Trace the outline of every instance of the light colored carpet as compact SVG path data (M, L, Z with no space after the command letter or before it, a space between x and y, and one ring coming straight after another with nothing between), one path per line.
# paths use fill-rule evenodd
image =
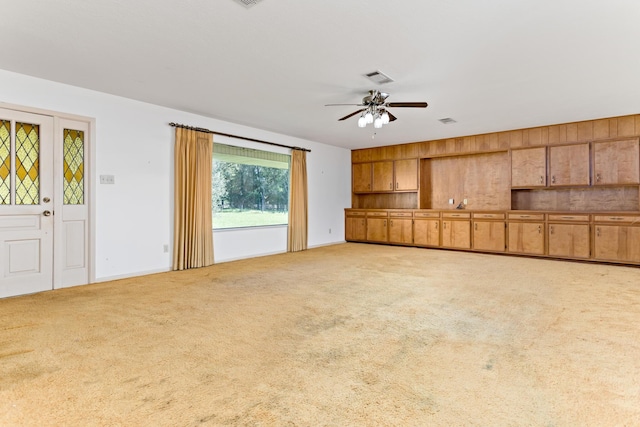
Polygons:
M634 268L433 250L348 243L296 253L227 263L193 271L169 273L0 300L0 426L146 425L357 426L640 426L640 269Z

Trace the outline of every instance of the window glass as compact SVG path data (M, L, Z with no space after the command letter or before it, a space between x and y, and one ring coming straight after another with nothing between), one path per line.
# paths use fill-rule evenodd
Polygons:
M214 144L212 176L212 193L213 229L260 226L283 225L288 224L289 172L290 155L282 154L221 144Z

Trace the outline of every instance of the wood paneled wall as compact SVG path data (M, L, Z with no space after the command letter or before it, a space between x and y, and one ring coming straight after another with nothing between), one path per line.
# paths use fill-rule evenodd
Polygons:
M479 210L487 209L500 210L507 210L511 208L510 195L510 178L509 158L507 152L497 152L484 154L435 158L430 159L429 176L430 185L422 188L422 193L428 193L429 203L424 203L421 207L436 209L452 209L466 198L468 202L465 208ZM453 197L455 201L453 205L449 205L448 200Z

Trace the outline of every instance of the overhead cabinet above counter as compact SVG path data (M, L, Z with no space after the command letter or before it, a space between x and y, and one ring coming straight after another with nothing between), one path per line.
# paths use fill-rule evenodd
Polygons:
M356 163L352 164L352 187L353 193L378 193L414 191L418 190L418 159L401 159L403 160Z

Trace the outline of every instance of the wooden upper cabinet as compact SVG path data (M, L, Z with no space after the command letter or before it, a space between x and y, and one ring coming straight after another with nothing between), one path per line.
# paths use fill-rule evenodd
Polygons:
M549 147L549 158L550 186L590 185L589 162L589 143L583 144L579 144L563 146L553 146Z
M372 174L372 167L371 163L354 163L352 166L352 188L354 193L371 192Z
M418 159L407 159L405 160L398 160L394 162L395 174L395 190L399 191L408 190L418 190Z
M594 177L593 181L594 185L623 184L636 184L640 183L640 145L637 138L624 140L600 142L593 142L594 172Z
M372 165L373 176L372 183L372 192L384 192L393 191L394 187L394 161L381 161L379 162L373 162Z
M542 187L546 186L546 178L547 174L546 167L546 147L535 147L537 148L517 149L511 151L511 187Z

